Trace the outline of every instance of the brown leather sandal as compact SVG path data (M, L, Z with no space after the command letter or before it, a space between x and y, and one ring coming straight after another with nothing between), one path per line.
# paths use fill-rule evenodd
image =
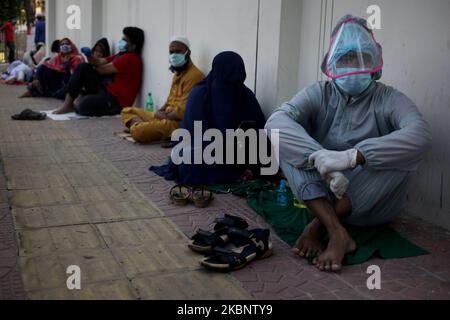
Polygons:
M182 185L177 185L170 189L170 198L172 202L173 203L178 206L185 206L188 204L192 194L192 190L188 186Z
M208 206L213 201L214 197L213 198L213 193L205 187L196 187L192 190L191 199L192 201L197 208L204 208Z

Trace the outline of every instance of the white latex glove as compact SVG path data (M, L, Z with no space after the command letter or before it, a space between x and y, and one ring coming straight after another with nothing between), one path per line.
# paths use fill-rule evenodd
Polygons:
M335 172L343 171L351 168L355 168L357 163L357 157L358 151L355 149L350 149L342 152L323 149L312 154L309 158L309 162L314 164L315 167L324 178L328 173Z
M342 199L349 186L349 180L340 172L333 172L328 174L328 180L330 187L331 190L334 194L339 200Z

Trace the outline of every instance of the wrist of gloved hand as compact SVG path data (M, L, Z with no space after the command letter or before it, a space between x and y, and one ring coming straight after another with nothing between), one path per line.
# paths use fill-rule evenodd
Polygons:
M349 168L350 168L354 169L357 165L358 151L357 149L350 149L344 152L348 153L347 154L349 159Z

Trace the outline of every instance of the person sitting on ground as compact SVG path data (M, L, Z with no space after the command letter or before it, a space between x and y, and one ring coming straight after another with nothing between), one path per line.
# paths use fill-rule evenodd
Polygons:
M28 82L32 79L33 73L33 69L26 65L26 64L19 60L17 60L8 66L7 70L1 74L1 79L5 80L5 84L10 84L8 85Z
M226 134L228 129L236 130L241 127L243 123L251 124L252 129L258 130L264 128L266 120L258 101L253 93L244 83L246 79L246 73L244 61L238 53L228 51L220 53L214 58L211 70L206 79L194 87L188 98L185 115L180 128L189 131L191 138L191 145L181 152L190 152L192 160L194 156L194 140L198 138L194 136L195 132L194 126L195 122L201 122L202 130L200 140L203 136L203 133L209 129L216 129L220 131L223 137L223 155L226 160ZM248 167L244 165L232 164L181 164L177 166L170 164L171 174L179 184L192 185L213 185L221 183L235 183L241 178ZM211 144L205 143L201 148L201 154ZM251 128L241 128L245 130Z
M98 59L105 58L111 56L111 51L109 43L106 37L101 39L100 40L99 39L91 50L91 53L93 57ZM114 75L104 75L106 76L102 76L102 81L105 86L111 84L114 78ZM83 92L82 95L78 97L78 100L85 94ZM77 105L79 101L76 101L75 100L75 105Z
M57 39L52 42L50 49L51 51L49 55L46 52L45 45L44 43L42 47L40 47L39 51L35 53L29 57L27 55L27 60L22 61L25 63L36 70L42 65L46 62L50 60L58 54L59 54L60 50L60 40Z
M110 56L111 56L111 52L109 43L107 39L108 38L103 38L97 41L97 42L92 49L92 53L93 57L98 58L96 59L106 58Z
M78 65L84 62L84 59L76 46L69 38L60 39L60 51L52 58L44 62L36 71L35 78L32 83L28 86L28 90L20 98L33 97L52 97L61 99L64 95L66 86Z
M119 52L115 55L104 58L99 58L88 53L88 63L81 64L75 72L68 86L68 91L64 103L54 114L62 114L69 113L74 111L81 115L88 116L100 116L117 115L121 112L123 107L128 106L133 104L140 90L142 79L142 71L143 65L141 55L145 40L144 31L136 27L127 27L123 29L123 37L118 43L117 47ZM106 85L104 84L104 76L114 76L112 82ZM74 102L81 95L79 103L75 105Z
M98 40L94 46L91 50L91 53L94 58L99 59L106 58L110 56L111 56L110 46L108 41L107 38L103 38L99 40ZM103 84L106 85L110 84L114 78L114 76L103 76L102 79ZM81 93L74 102L74 105L78 105L80 102L82 98L82 97L87 94L83 90Z
M22 60L17 60L10 64L7 70L2 73L1 77L5 82L7 84L27 83L32 81L34 76L34 72L37 66L42 60L45 56L45 43L38 43L35 50L26 51Z
M146 143L168 139L174 130L178 128L181 121L183 119L185 107L189 93L198 82L204 79L204 75L194 64L191 59L191 55L190 44L187 38L183 36L176 36L171 39L169 48L170 56L170 69L174 74L170 91L166 104L156 112L148 112L140 108L125 108L121 114L122 122L127 128L126 132L131 133L131 135L137 142Z
M406 204L407 187L413 171L417 170L418 165L431 144L431 136L428 125L414 103L407 97L395 89L375 81L380 79L383 65L381 46L375 40L364 19L347 15L340 20L332 34L332 43L322 65L322 71L333 80L319 82L302 90L298 95L275 111L265 126L269 130L279 129L280 165L295 196L304 203L316 218L304 231L293 250L295 254L311 258L316 257L313 261L320 270L337 272L341 270L344 255L356 249L356 245L342 224L370 227L389 223L402 212ZM329 241L324 251L320 241L327 232Z
M45 43L37 43L36 48L25 52L22 61L24 63L28 66L33 69L37 68L37 67L45 57L46 56L46 52Z

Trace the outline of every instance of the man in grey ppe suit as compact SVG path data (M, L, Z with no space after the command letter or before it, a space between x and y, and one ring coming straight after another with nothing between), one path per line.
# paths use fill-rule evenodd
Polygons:
M340 222L361 226L374 226L391 222L405 207L408 181L431 144L430 130L418 109L408 97L393 88L376 81L380 79L383 65L381 47L375 40L364 19L347 15L340 20L334 31L329 51L322 65L322 70L332 80L319 82L303 89L299 94L276 110L265 125L268 130L279 129L280 165L295 196L306 205L316 218L304 231L293 250L295 254L304 257L315 257L314 262L321 271L340 271L344 254L356 250L356 245ZM320 240L326 231L330 237L326 248L321 248Z

